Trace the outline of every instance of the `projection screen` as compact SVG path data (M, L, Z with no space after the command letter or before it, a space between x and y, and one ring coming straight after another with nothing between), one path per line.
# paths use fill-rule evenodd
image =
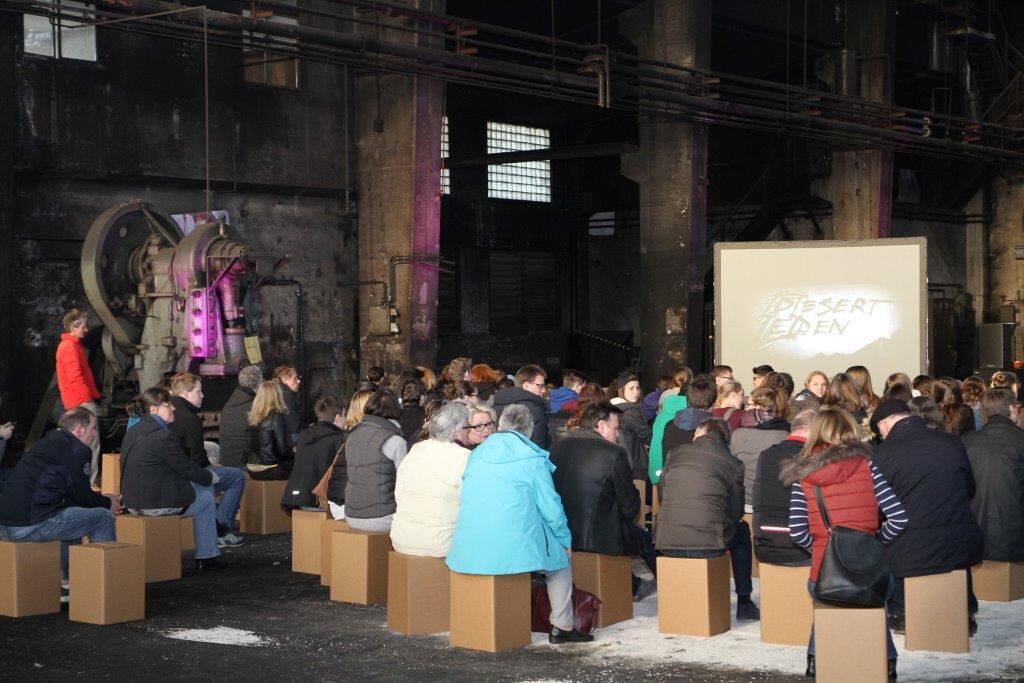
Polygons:
M927 371L927 243L924 237L857 241L725 243L715 244L715 362L732 366L735 376L749 393L752 367L767 363L778 371L790 372L799 391L811 370L822 370L830 377L854 364L869 368L876 393L880 393L886 377L893 372L904 371L912 378Z

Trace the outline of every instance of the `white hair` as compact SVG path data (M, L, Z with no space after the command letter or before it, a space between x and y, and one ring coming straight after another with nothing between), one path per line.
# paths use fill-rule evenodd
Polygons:
M428 438L444 442L452 442L457 431L465 428L469 417L469 411L465 404L453 401L445 404L437 410L427 423Z
M513 404L506 407L502 413L498 425L499 431L513 430L529 438L533 432L534 424L534 420L529 410L526 406L519 404Z

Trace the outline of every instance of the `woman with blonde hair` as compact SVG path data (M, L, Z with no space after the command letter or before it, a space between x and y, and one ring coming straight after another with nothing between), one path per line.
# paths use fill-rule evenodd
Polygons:
M860 395L865 409L868 415L872 413L880 402L880 398L874 393L870 374L867 368L861 365L855 365L847 368L846 373L855 384Z
M828 389L829 383L827 375L818 369L808 374L805 381L804 388L793 399L793 403L799 410L812 409L816 410L819 409Z
M877 536L882 543L889 544L906 528L909 520L906 512L881 473L872 462L870 449L859 441L860 428L846 411L826 408L819 412L812 422L808 438L799 455L782 468L782 482L791 487L789 526L791 537L796 544L811 551L811 562L808 589L813 597L829 535L816 495L821 494L831 526L848 528ZM896 651L887 625L888 676L891 681L896 677ZM814 630L812 625L807 654L807 677L815 676ZM887 520L879 526L879 509ZM889 594L893 590L894 582L890 577Z
M270 380L262 383L257 391L247 418L249 445L246 453L245 466L251 478L257 480L287 480L290 474L294 457L285 417L288 411L283 394L284 388L278 380Z
M847 373L839 373L833 377L830 382L821 406L830 408L843 410L851 414L857 424L863 423L867 416L867 412L863 397L857 385Z
M790 425L787 419L789 407L788 396L781 390L766 386L762 386L752 391L750 398L750 407L745 413L754 426L742 427L734 431L730 440L730 449L733 455L744 463L745 512L753 513L753 493L757 462L760 455L764 450L781 442L789 436Z
M335 459L331 475L328 481L328 490L327 495L330 514L335 519L344 519L345 490L348 480L344 444L342 444ZM365 406L370 397L374 394L375 390L359 390L353 395L346 412L343 428L346 440L353 428L363 420Z
M497 421L497 415L493 408L484 404L470 402L467 406L469 410L469 415L466 425L466 442L462 445L471 450L477 447L488 437L496 431Z
M422 373L422 379L426 392L429 393L433 392L437 387L438 383L438 379L433 370L425 366L418 365L414 367Z
M722 419L728 424L730 431L734 431L740 427L744 411L744 391L741 384L733 380L727 380L718 387L716 400L710 412L716 418Z

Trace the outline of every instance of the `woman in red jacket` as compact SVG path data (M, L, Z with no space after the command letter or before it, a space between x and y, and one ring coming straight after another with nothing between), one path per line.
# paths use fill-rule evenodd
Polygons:
M881 473L871 462L869 447L858 440L859 428L851 415L843 410L825 408L819 412L812 423L808 439L797 457L782 467L782 481L792 487L789 520L790 534L795 543L810 550L812 559L808 587L812 596L829 536L814 496L814 487L820 488L832 524L878 535L882 543L889 543L901 533L908 523L908 516ZM887 644L890 679L896 676L896 650L887 626ZM815 674L814 648L814 633L812 628L808 648L807 677ZM879 527L879 509L887 520Z
M86 314L74 308L66 313L62 320L63 333L56 351L56 377L62 403L65 411L81 406L96 415L97 409L95 402L100 396L93 377L82 342L88 330ZM89 444L92 454L90 473L90 483L95 483L98 475L100 445L99 430L95 430L93 438Z

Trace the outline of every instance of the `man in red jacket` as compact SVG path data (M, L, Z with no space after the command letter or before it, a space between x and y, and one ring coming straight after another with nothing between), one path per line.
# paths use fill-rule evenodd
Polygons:
M56 375L62 403L65 411L78 407L84 408L96 415L98 410L95 401L99 396L82 341L88 330L86 314L73 307L62 318L63 332L56 353ZM90 473L90 483L95 484L98 475L100 446L98 430L93 430L93 436L89 443L92 453Z

